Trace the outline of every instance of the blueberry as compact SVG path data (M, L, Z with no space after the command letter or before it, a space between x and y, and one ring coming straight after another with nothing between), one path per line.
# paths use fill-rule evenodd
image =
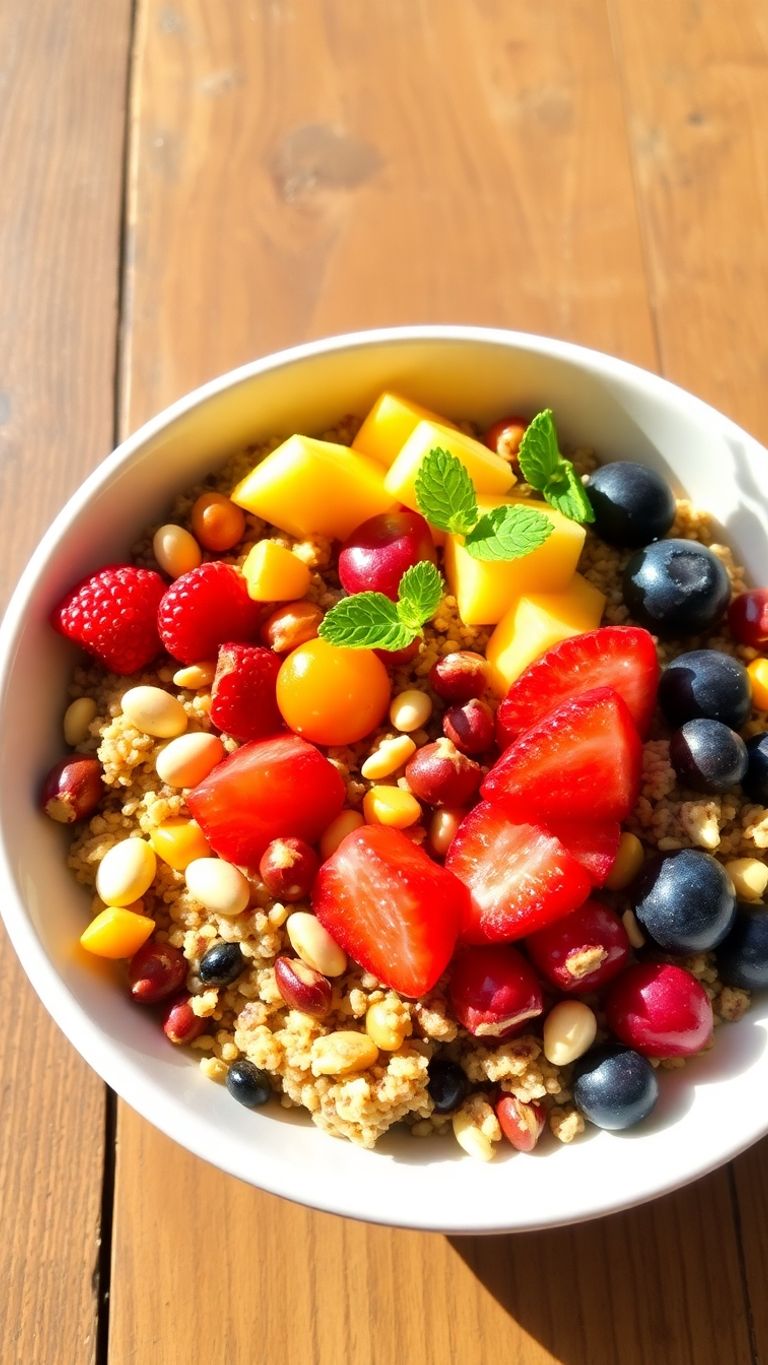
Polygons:
M730 598L730 584L724 566L711 551L697 542L679 539L657 541L634 554L625 568L623 586L625 603L636 620L658 635L665 637L698 634L711 628L724 614Z
M458 1108L468 1092L469 1084L466 1074L458 1064L452 1061L435 1058L429 1064L428 1091L433 1101L435 1112L443 1114L451 1112Z
M744 740L720 720L699 718L688 721L672 735L669 748L670 760L681 782L699 791L714 793L724 792L739 784L747 771L748 757Z
M590 1053L577 1064L572 1085L574 1102L587 1119L598 1127L614 1131L629 1128L642 1121L655 1106L658 1096L658 1082L654 1069L648 1060L633 1050L614 1046L604 1046Z
M238 943L218 942L207 950L200 961L199 974L200 980L209 985L228 985L241 975L246 966L246 960Z
M752 906L744 902L738 902L736 918L732 929L717 951L718 974L725 984L748 989L768 989L768 908Z
M768 803L768 732L762 732L751 737L746 743L748 763L747 772L742 781L742 788L745 794L750 800L763 804Z
M749 717L751 706L751 684L745 666L735 658L716 650L704 649L683 653L671 662L662 673L657 699L669 724L678 726L689 720L704 717L720 721L736 730L741 729Z
M614 545L631 548L647 545L665 535L672 525L676 510L675 498L667 482L655 471L643 465L630 462L614 462L599 467L586 481L586 490L595 515L594 530L604 540Z
M226 1079L227 1091L246 1108L253 1109L263 1106L272 1095L269 1074L247 1059L240 1059L230 1066Z
M691 954L710 950L722 941L731 928L735 913L735 897L732 883L723 866L709 854L695 849L684 849L665 855L657 855L648 860L630 890L633 908L639 921L658 946L671 953Z

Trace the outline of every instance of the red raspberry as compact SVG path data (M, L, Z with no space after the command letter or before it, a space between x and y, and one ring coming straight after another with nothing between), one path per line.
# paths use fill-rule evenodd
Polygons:
M157 610L167 585L158 572L129 565L108 565L79 583L68 592L51 614L51 623L57 631L97 658L109 671L123 675L139 672L151 662L162 649L157 628Z
M263 606L250 600L244 578L234 567L222 561L208 561L180 576L166 591L159 606L158 625L161 640L169 653L181 662L190 664L215 657L220 646L226 642L248 641L257 634L262 615Z
M234 643L223 645L220 649L212 687L210 715L214 725L240 741L248 741L276 734L284 729L284 723L276 703L276 680L281 664L280 658L271 650L262 646Z

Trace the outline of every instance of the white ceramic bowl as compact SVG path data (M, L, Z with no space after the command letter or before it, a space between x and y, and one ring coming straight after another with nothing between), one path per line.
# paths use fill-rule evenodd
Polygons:
M450 417L470 416L484 423L508 411L553 407L563 442L593 444L603 458L633 458L655 467L721 521L754 581L766 581L768 529L762 486L767 451L714 409L652 374L592 351L535 336L467 327L421 326L358 334L313 343L255 362L203 386L148 423L102 463L55 520L24 573L2 626L0 657L0 718L4 774L0 796L0 907L21 962L45 1006L83 1057L133 1108L183 1146L242 1180L314 1207L377 1222L460 1233L533 1229L583 1220L632 1205L678 1187L728 1160L768 1131L764 1080L768 1025L768 999L758 999L742 1023L720 1029L714 1050L683 1072L664 1076L661 1101L651 1121L624 1136L595 1131L569 1148L548 1143L530 1158L510 1154L487 1165L468 1159L451 1140L415 1141L406 1135L384 1139L374 1154L327 1137L301 1115L272 1106L252 1114L233 1103L226 1091L203 1078L190 1055L169 1047L155 1023L129 1003L109 966L99 967L76 947L89 901L64 868L66 833L35 812L40 777L59 755L66 682L74 655L46 624L49 609L72 583L91 569L126 554L136 535L182 491L236 446L276 433L321 430L346 412L363 413L383 386L393 387Z

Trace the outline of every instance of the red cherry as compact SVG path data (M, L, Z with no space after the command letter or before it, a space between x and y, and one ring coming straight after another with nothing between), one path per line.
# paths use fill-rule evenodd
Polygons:
M628 937L619 916L611 909L596 900L587 900L583 905L562 919L530 935L525 941L528 954L542 977L558 989L568 994L586 994L596 990L618 975L626 963L630 949Z
M728 609L728 626L733 639L738 643L758 649L768 642L768 588L760 588L747 591L734 597Z
M699 1052L710 1042L713 1028L713 1014L710 1000L702 985L687 971L678 966L664 963L648 963L630 967L615 981L606 998L605 1009L608 1025L619 1040L644 1055L652 1057L688 1056Z
M410 662L417 656L420 650L423 638L420 634L411 644L397 650L376 649L373 651L386 667L394 668Z
M543 997L540 984L531 966L517 949L507 945L469 947L458 955L453 965L449 986L449 994L454 1011L461 1024L475 1036L500 1040L519 1034L527 1021L540 1015L543 1010Z
M518 453L523 436L528 425L527 421L519 415L511 415L500 419L491 426L486 432L483 439L487 447L512 463Z
M428 523L419 513L404 509L379 514L368 519L355 529L339 551L338 570L340 582L347 593L353 594L365 591L378 591L397 601L399 583L405 571L420 561L436 562L436 554Z

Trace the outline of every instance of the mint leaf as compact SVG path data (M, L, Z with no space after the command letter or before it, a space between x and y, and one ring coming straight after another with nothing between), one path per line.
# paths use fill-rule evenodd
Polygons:
M434 447L427 454L422 462L415 481L415 493L420 512L433 525L448 532L464 534L473 527L478 518L477 500L471 478L459 459L441 447Z
M561 459L552 409L545 409L534 417L526 429L521 442L518 454L518 460L521 471L527 483L536 490L543 491L550 479L557 474Z
M465 538L465 548L475 558L485 561L509 561L526 555L538 548L548 539L554 529L552 520L544 514L531 508L507 505L495 508L484 514Z
M416 632L408 627L400 618L397 605L383 594L376 592L363 592L342 599L325 615L318 629L319 636L334 645L353 649L378 648L389 650L398 650L410 644Z
M563 459L556 475L543 489L543 495L546 501L563 515L580 523L592 523L594 519L594 512L585 489L571 461Z
M443 580L435 565L428 561L420 561L404 572L399 584L397 610L401 622L414 632L418 632L423 624L434 616L442 598L444 590Z

